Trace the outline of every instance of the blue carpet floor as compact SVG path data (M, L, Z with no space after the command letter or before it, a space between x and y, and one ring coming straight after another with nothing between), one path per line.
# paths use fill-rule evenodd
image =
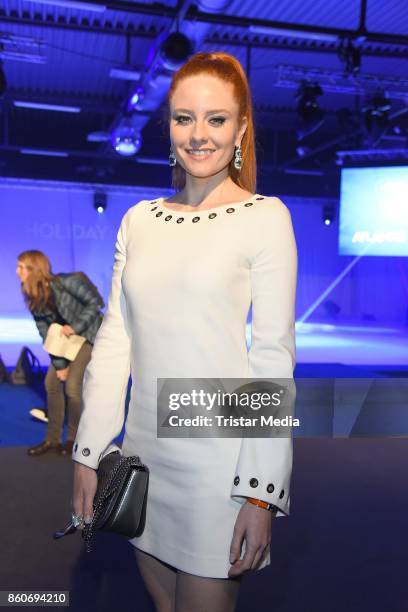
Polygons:
M33 388L23 385L15 385L8 382L0 383L0 447L31 446L39 443L44 439L46 434L47 424L36 419L30 415L30 410L34 408L46 408L46 398L42 382L42 380L37 380ZM67 420L67 415L66 413L62 440L66 440ZM117 440L119 441L123 439L124 432L123 430ZM129 393L125 404L127 409L129 397Z

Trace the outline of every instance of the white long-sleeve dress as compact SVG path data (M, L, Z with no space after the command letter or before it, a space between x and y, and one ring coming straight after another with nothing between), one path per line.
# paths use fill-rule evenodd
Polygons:
M297 267L297 252L289 209L277 198L256 195L244 201L197 212L172 211L161 198L153 201L142 200L125 213L118 231L111 289L107 310L95 341L90 362L85 372L83 392L83 408L72 455L74 460L96 469L100 456L122 429L128 378L132 375L132 389L122 449L125 456L138 454L150 470L145 530L142 535L129 541L136 547L179 569L199 576L227 578L230 567L229 554L234 525L239 511L248 495L277 505L280 517L289 513L289 492L292 463L292 442L290 438L157 438L157 378L292 378L295 361L294 315ZM246 320L252 301L252 344L248 352L246 343ZM270 563L269 550L264 556L258 570Z

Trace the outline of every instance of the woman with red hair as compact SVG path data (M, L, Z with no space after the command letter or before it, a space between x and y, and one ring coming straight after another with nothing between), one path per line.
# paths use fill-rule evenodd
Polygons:
M170 164L176 193L172 197L141 201L126 212L118 232L110 299L84 380L84 406L73 451L74 469L73 512L86 524L92 517L98 459L121 429L124 418L124 402L129 371L134 381L122 450L124 455L138 454L150 471L144 534L131 540L143 578L159 612L231 612L235 607L242 575L270 564L269 546L273 517L288 515L292 455L291 436L271 438L207 437L157 438L157 378L292 378L295 361L294 315L297 266L296 247L289 209L277 198L256 194L256 162L251 94L245 72L236 58L224 53L197 53L175 74L169 92ZM247 351L245 332L248 311L252 303L252 345Z

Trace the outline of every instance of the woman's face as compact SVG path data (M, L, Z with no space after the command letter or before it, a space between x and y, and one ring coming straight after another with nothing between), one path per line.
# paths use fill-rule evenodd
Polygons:
M18 260L17 264L16 273L22 283L24 283L27 279L31 271L27 268L26 264L19 260Z
M203 178L215 175L227 167L233 157L235 146L240 145L247 123L246 117L239 123L239 108L233 94L233 87L231 83L227 83L216 77L204 74L184 78L177 86L170 101L170 137L172 148L178 161L187 173L195 177Z

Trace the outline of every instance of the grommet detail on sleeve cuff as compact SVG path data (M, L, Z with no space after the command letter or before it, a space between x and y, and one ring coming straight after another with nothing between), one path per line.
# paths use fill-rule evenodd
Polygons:
M240 477L238 476L237 475L234 479L234 481L233 481L235 486L237 486L238 485L240 481Z
M279 495L279 499L282 499L284 496L284 490L281 490L280 494Z
M250 486L254 488L258 486L259 483L257 479L255 478L251 478L250 483L249 481Z
M267 490L268 493L272 493L274 490L274 486L271 482L269 485L268 483Z
M88 448L84 448L82 451L82 455L85 456L89 456L90 454L90 450Z

